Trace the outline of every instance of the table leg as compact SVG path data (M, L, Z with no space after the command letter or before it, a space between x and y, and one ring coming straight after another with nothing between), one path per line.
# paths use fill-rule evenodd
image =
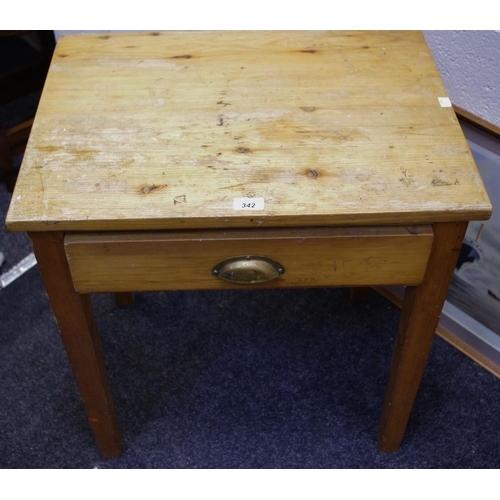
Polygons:
M369 299L371 288L369 287L353 287L351 288L350 289L350 295L351 301L356 302L367 302Z
M398 333L378 433L380 451L396 451L401 443L414 400L418 389L453 273L459 254L467 226L467 222L451 222L433 224L434 240L426 271L422 283L416 287L407 287L405 294Z
M115 292L115 297L116 305L119 307L130 307L134 305L134 293L132 292L117 292L116 294Z
M101 351L101 344L95 323L89 295L80 295L74 289L64 249L64 232L42 232L29 234L46 290L84 405L87 415L101 453L105 457L118 457L121 452L121 435Z

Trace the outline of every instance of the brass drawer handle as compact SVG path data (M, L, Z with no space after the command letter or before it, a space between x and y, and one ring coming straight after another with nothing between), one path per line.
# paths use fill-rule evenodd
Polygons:
M236 284L249 284L266 282L276 278L285 272L283 266L277 262L266 257L254 255L248 255L244 256L239 256L226 259L220 262L213 268L212 275L228 282Z

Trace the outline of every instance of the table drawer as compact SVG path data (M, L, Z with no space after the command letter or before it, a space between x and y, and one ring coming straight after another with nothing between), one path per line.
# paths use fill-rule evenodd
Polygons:
M75 288L80 293L101 292L212 289L251 287L277 287L354 286L403 284L416 285L422 280L432 243L433 235L431 226L381 227L285 229L219 230L112 233L79 233L67 234L65 240L66 253ZM261 283L233 283L223 280L220 276L245 280L254 272L260 277L260 271L251 268L261 262L275 278ZM221 262L238 256L237 261L218 266ZM262 256L273 262L258 261Z

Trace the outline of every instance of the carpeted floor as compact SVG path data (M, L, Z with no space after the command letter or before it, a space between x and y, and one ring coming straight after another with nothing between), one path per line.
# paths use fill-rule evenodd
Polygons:
M124 455L113 461L99 458L36 266L0 292L2 326L0 338L0 468L463 468L498 468L500 464L500 381L437 337L403 444L399 452L385 455L377 450L376 430L399 313L397 309L374 292L368 304L352 304L346 289L313 289L278 291L192 292L137 294L134 308L118 309L111 294L95 295L93 300L124 439ZM10 255L9 244L18 245L17 239L2 229L6 255ZM1 186L2 218L10 196Z

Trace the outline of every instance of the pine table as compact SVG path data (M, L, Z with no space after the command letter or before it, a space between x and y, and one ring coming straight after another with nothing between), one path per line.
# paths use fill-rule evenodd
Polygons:
M135 291L348 286L357 290L376 285L406 285L404 304L377 438L382 451L393 451L400 447L468 221L489 218L491 205L428 48L420 32L279 32L164 32L70 35L58 41L6 221L9 230L29 232L44 283L98 446L106 458L121 454L121 437L89 296L96 292L115 292L121 304L130 304Z

